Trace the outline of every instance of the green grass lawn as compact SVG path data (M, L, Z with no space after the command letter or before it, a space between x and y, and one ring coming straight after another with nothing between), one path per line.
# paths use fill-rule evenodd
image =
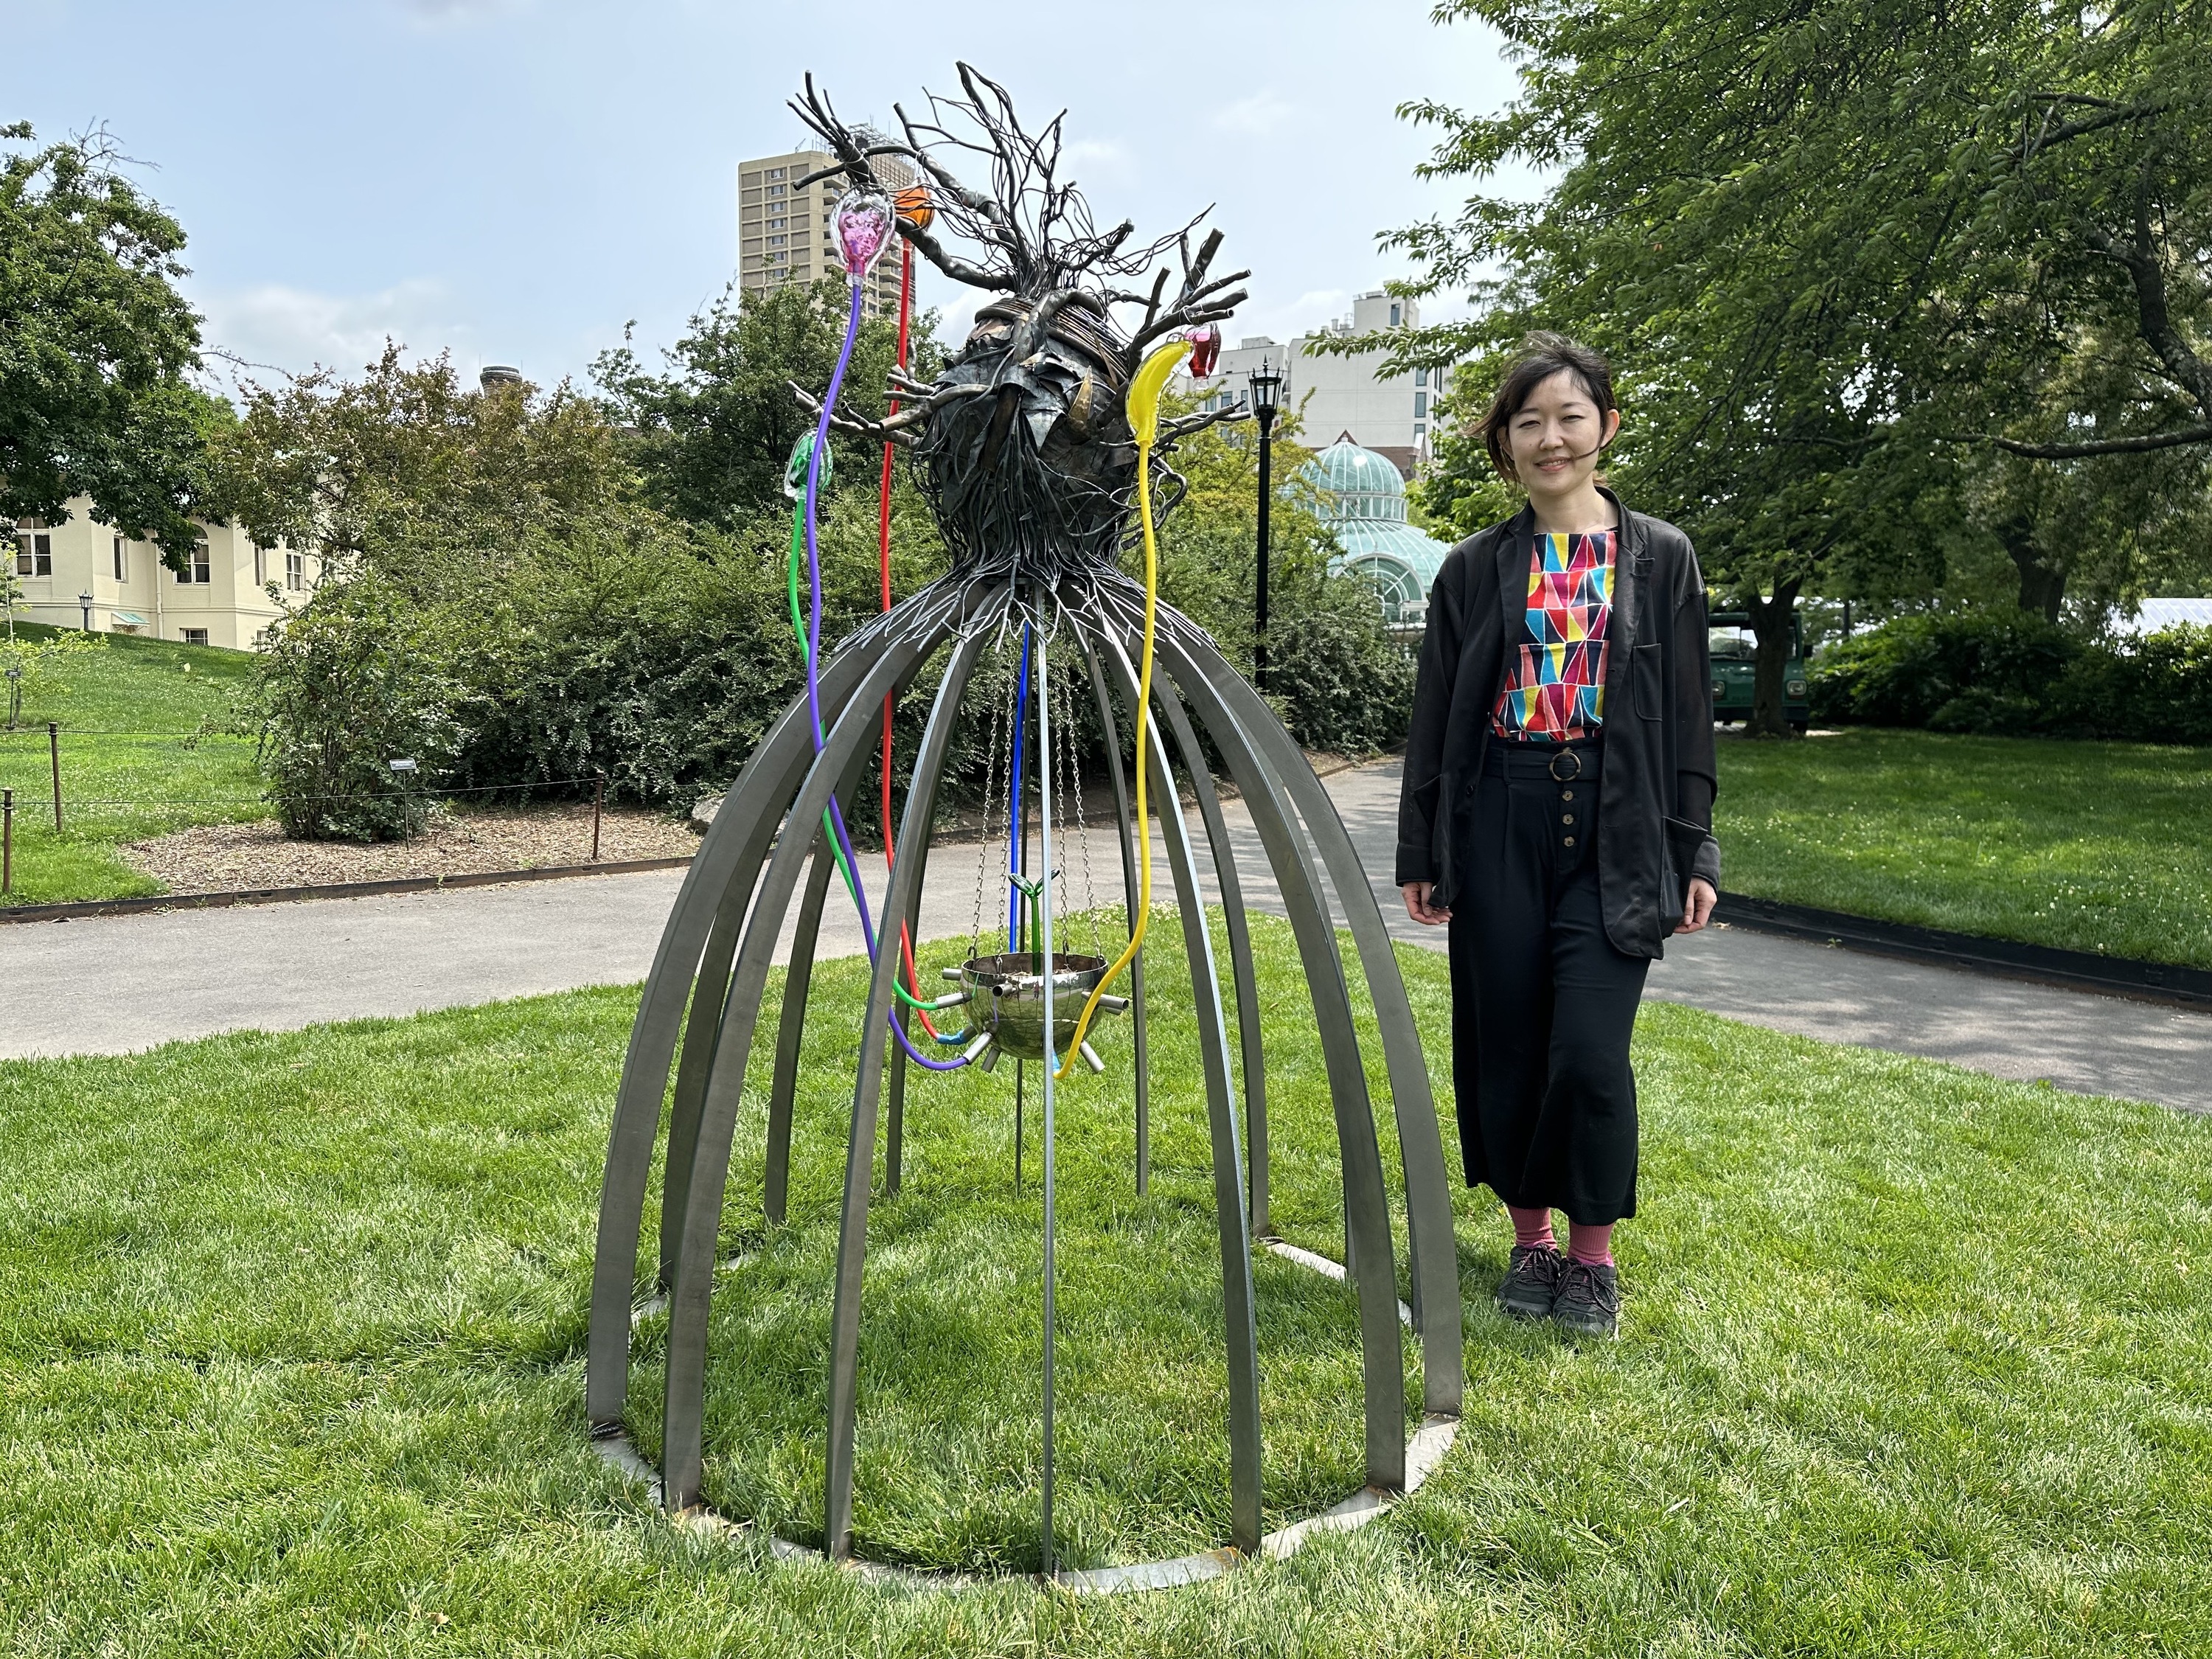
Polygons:
M65 659L53 670L51 690L25 695L21 730L0 732L0 783L15 790L14 890L3 902L16 905L161 892L161 886L125 864L117 849L125 843L193 825L266 817L252 739L230 734L234 708L252 675L252 657L240 652L107 635L95 651ZM49 720L60 726L64 830L53 829L52 759L46 728ZM34 638L57 630L18 623L18 635Z
M594 991L394 1021L175 1044L139 1057L0 1064L0 1649L23 1655L422 1653L1018 1655L2203 1654L2212 1638L2212 1121L1752 1030L1673 1005L1648 1005L1640 1024L1644 1210L1618 1241L1630 1298L1621 1340L1578 1346L1488 1310L1509 1234L1490 1202L1460 1197L1470 1404L1459 1443L1430 1484L1379 1524L1206 1586L1095 1602L1012 1582L960 1595L872 1588L830 1568L773 1563L761 1544L673 1529L589 1450L580 1415L585 1314L600 1158L635 990ZM915 1085L909 1189L877 1209L863 1347L860 1524L866 1554L915 1561L1016 1559L1034 1544L1036 1194L1011 1194L1008 1079ZM1158 1184L1145 1202L1128 1193L1118 1031L1106 1080L1069 1093L1065 1125L1061 1488L1077 1554L1103 1557L1221 1536L1218 1317L1184 994L1157 952ZM793 1224L763 1237L753 1153L739 1160L728 1213L710 1374L709 1488L732 1512L815 1525L836 1135L860 973L849 962L823 970L802 1098ZM1356 1340L1349 1302L1322 1281L1263 1266L1269 1503L1291 1509L1331 1501L1357 1476ZM1333 1250L1328 1107L1305 1030L1285 1018L1274 1095L1285 1231ZM1268 1002L1287 1017L1302 991L1283 926L1258 921ZM1404 960L1425 1030L1441 1030L1443 963L1414 950ZM635 1424L649 1440L657 1328L641 1328Z
M1717 817L1726 887L1735 891L1874 917L2078 950L2212 968L2212 749L1962 736L1853 729L1794 744L1723 740Z

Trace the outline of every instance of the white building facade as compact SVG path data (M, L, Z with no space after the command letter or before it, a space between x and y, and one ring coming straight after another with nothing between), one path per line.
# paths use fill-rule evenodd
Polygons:
M1318 355L1314 349L1328 340L1419 326L1418 302L1376 290L1357 295L1352 313L1315 335L1301 335L1283 345L1267 337L1246 337L1234 349L1224 348L1212 376L1185 382L1206 407L1249 401L1249 376L1264 362L1285 374L1282 405L1299 416L1304 442L1319 449L1342 437L1388 458L1403 479L1411 479L1430 456L1438 401L1449 381L1449 368L1421 368L1389 376L1380 372L1386 353L1378 349L1351 356Z
M241 527L206 525L182 572L167 568L157 544L131 539L92 520L89 500L77 497L63 521L23 519L16 524L12 565L17 617L30 622L249 650L269 627L305 603L321 574L319 556L289 546L261 547Z

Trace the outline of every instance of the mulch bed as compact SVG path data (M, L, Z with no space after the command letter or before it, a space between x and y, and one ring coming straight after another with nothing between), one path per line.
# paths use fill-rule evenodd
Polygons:
M592 808L587 805L566 805L524 811L458 809L435 812L422 834L409 842L367 844L289 840L275 820L200 826L123 847L122 856L135 868L181 893L397 879L587 864L592 857ZM601 822L600 862L690 857L700 843L697 830L682 822L650 811L609 809Z

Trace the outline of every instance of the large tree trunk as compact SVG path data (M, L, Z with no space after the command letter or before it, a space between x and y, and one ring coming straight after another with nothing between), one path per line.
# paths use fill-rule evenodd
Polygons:
M2035 550L2035 544L2025 535L2015 535L2006 530L2003 550L2013 558L2013 568L2020 572L2020 608L2023 611L2037 611L2047 623L2059 620L2059 604L2066 596L2066 573L2052 570Z
M1784 684L1792 635L1792 618L1802 578L1777 580L1771 597L1759 597L1754 589L1746 605L1756 641L1753 704L1747 726L1747 736L1785 738L1794 735L1788 721L1784 696Z

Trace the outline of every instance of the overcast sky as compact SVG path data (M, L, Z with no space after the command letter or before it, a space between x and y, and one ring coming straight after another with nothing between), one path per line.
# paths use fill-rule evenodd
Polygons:
M798 145L802 133L782 104L811 69L849 118L890 119L891 104L950 86L957 58L1004 82L1031 117L1066 109L1075 173L1103 224L1129 215L1148 238L1214 201L1230 264L1253 267L1252 301L1228 331L1285 337L1348 311L1352 295L1403 270L1375 247L1376 232L1455 205L1455 193L1412 177L1431 140L1393 113L1398 102L1423 95L1491 110L1513 89L1494 37L1470 24L1439 27L1404 0L1093 5L708 3L706 0L196 0L155 4L0 0L0 121L30 118L44 140L105 124L143 167L137 177L187 229L188 295L206 316L209 343L289 371L321 362L356 371L389 334L418 353L450 349L463 368L512 362L541 383L576 375L635 319L641 346L664 346L729 280L735 260L735 163ZM923 303L960 307L963 296L934 274L921 285Z

